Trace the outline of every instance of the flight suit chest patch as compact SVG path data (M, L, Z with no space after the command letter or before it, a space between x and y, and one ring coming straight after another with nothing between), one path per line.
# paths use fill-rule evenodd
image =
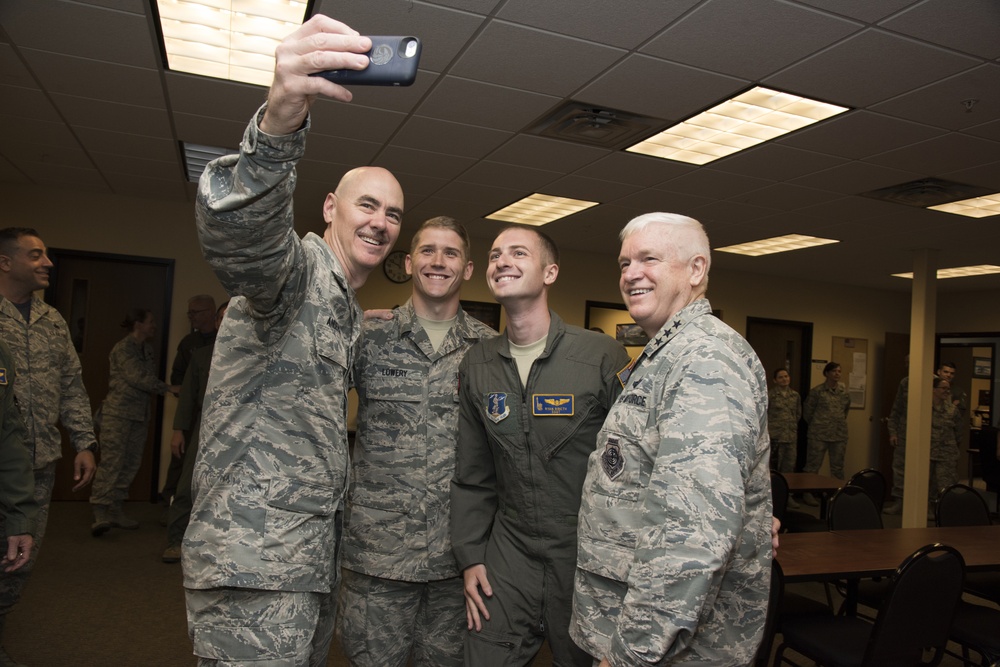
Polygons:
M573 416L575 407L574 394L532 394L532 412L533 416Z

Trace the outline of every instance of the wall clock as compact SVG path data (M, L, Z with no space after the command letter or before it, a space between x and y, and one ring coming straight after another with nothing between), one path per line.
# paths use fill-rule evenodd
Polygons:
M406 252L401 250L397 250L390 253L386 258L383 264L383 269L386 276L389 280L395 283L404 283L411 279L411 276L407 274L405 264Z

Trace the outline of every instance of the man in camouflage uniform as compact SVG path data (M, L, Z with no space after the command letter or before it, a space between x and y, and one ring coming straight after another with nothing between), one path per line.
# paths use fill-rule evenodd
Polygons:
M506 334L472 346L460 366L459 438L451 500L451 526L454 554L463 573L469 631L465 639L465 665L480 667L527 665L547 638L556 665L590 667L591 660L568 636L576 553L576 522L587 458L594 448L596 435L621 386L615 374L629 362L624 348L609 336L565 324L548 306L547 294L558 275L558 252L553 241L533 228L510 227L499 234L489 254L487 277L490 291L507 312Z
M349 102L351 93L312 72L328 69L362 69L372 42L339 22L317 14L277 46L274 81L265 104L247 127L239 155L223 157L209 165L200 181L196 217L203 253L232 299L217 340L206 396L193 482L194 503L182 550L190 635L201 665L258 664L272 666L325 665L334 627L342 501L348 482L347 384L361 330L362 314L354 293L384 259L399 235L403 205L402 187L387 170L371 167L350 170L324 202L325 233L298 238L292 222L296 164L303 153L310 105L318 94Z
M392 320L365 320L362 331L362 347L354 365L354 381L359 397L358 425L351 485L345 514L344 567L338 618L342 648L353 667L406 667L409 658L416 667L462 667L465 609L462 582L451 547L449 532L450 482L454 472L458 409L458 366L468 348L478 340L495 336L496 332L466 314L459 304L461 286L473 272L467 231L453 218L440 217L426 221L414 236L405 267L414 280L411 300L394 310Z
M5 618L19 598L35 562L44 536L62 439L56 422L61 421L77 454L74 460L74 492L90 483L96 468L94 454L97 448L89 397L83 383L81 366L65 320L56 310L32 294L36 291L48 287L51 264L46 247L36 231L28 228L7 228L0 231L0 297L0 336L13 355L17 376L14 389L27 430L27 443L32 457L34 473L34 496L39 508L35 524L34 548L27 564L12 574L0 579L0 633Z
M900 380L895 397L887 423L887 427L889 434L889 443L892 448L892 485L890 493L890 500L883 508L883 513L895 515L901 513L905 479L905 457L908 398L908 376Z
M964 424L964 420L968 418L969 402L968 394L963 390L959 389L956 391L954 386L956 371L956 367L954 362L942 362L935 375L949 383L949 389L947 397L957 410L959 423Z
M808 423L808 433L807 457L804 472L814 473L818 472L828 451L830 475L838 479L844 480L844 462L848 438L847 417L850 407L850 398L840 381L842 370L840 364L831 361L824 368L825 381L811 389L803 405L803 419ZM803 497L810 504L817 504L811 495L807 494Z
M579 551L571 629L572 638L605 666L698 664L719 667L751 664L762 638L769 594L772 510L768 468L767 387L763 367L747 342L713 315L706 297L710 259L709 242L699 222L688 217L654 212L632 220L622 231L620 287L630 314L651 339L635 362L619 375L625 387L605 421L588 464L579 522Z
M928 503L928 521L936 520L935 509L942 490L958 482L959 439L958 426L964 423L959 414L958 409L951 398L951 382L937 376L933 381Z

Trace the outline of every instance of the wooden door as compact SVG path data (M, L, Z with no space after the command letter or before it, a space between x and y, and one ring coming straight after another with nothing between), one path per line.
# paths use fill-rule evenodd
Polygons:
M108 391L109 354L113 346L128 333L121 325L129 308L136 307L152 310L157 326L157 335L151 343L158 356L157 371L159 377L166 378L167 345L174 261L165 259L50 249L49 254L55 265L46 298L66 319L81 359L83 378L93 409L100 405ZM162 422L162 396L151 400L152 409L147 444L141 466L129 491L129 498L135 500L151 500L156 498L159 475L160 437ZM63 456L57 468L53 499L87 500L90 490L72 493L72 464L75 455L64 432L63 437Z

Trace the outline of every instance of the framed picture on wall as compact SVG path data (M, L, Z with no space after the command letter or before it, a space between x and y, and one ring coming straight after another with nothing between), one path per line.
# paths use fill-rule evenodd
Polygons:
M988 379L992 376L992 358L973 357L973 369L972 373L973 377Z
M498 332L500 331L501 307L498 303L485 302L462 300L460 303L463 310L470 316L489 326Z

